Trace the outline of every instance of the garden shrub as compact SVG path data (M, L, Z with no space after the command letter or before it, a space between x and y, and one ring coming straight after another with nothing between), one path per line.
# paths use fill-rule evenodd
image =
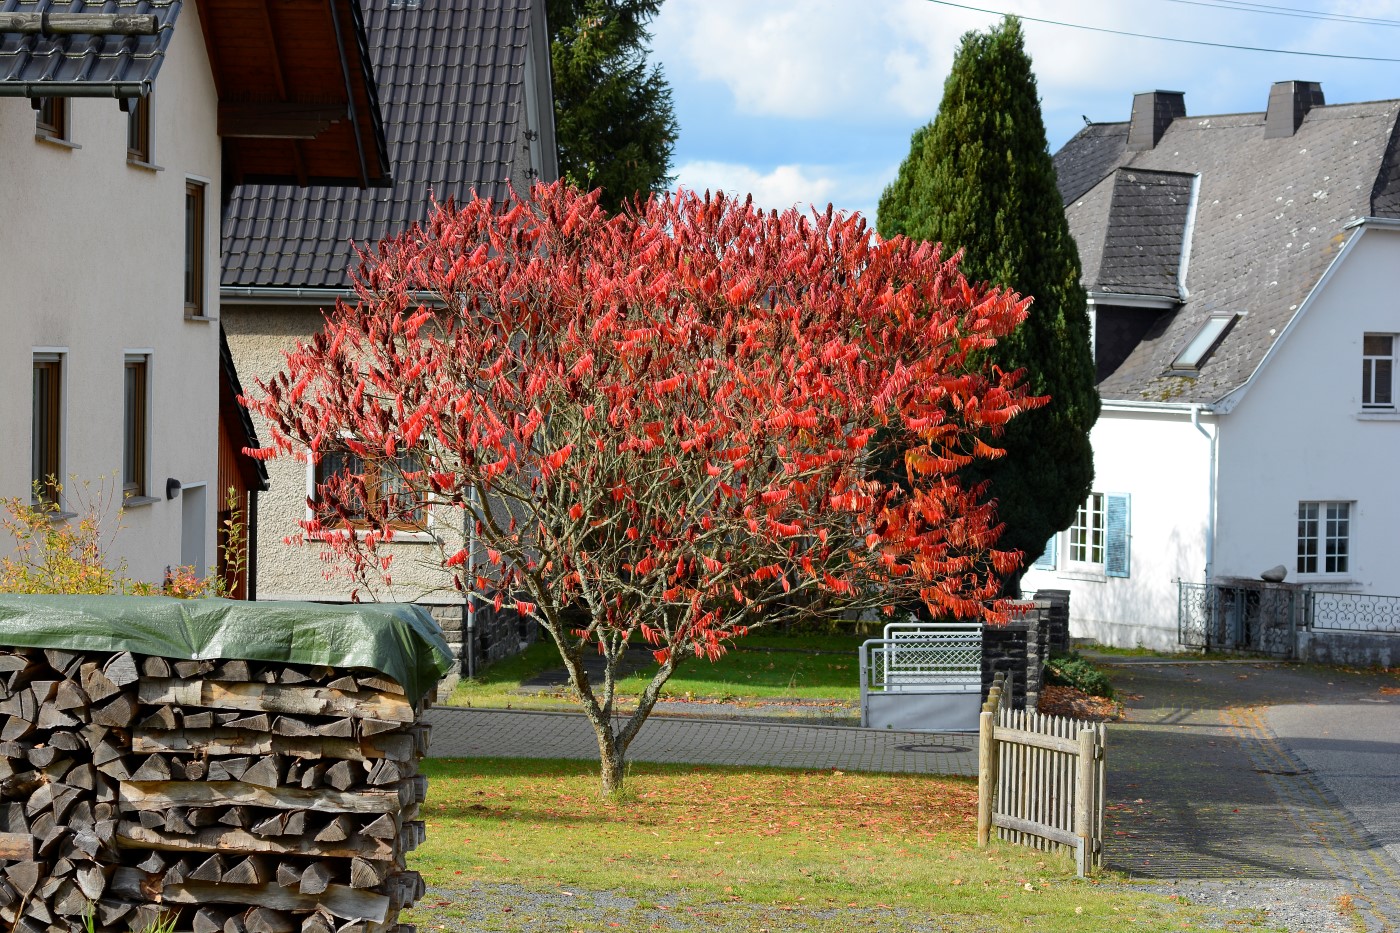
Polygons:
M1071 687L1090 695L1113 699L1114 690L1107 675L1090 661L1074 651L1066 655L1054 657L1047 663L1046 680L1047 684Z

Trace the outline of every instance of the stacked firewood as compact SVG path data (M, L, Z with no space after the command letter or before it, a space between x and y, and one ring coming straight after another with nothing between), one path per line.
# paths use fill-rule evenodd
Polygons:
M15 931L82 930L89 919L97 930L140 930L157 920L194 933L414 933L396 914L424 893L421 877L405 868L405 854L424 839L418 811L427 789L416 767L427 746L427 726L419 722L423 704L411 703L398 683L374 671L234 660L196 661L106 653L0 648L0 921Z

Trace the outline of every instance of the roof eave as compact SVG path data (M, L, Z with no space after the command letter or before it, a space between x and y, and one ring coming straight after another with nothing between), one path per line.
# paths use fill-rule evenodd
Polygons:
M74 97L126 99L149 96L152 82L147 80L135 82L94 82L45 80L34 82L0 82L0 97L48 98L53 97Z

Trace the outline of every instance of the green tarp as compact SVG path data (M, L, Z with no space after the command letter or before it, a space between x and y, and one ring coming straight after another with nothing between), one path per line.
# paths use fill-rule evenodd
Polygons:
M330 605L298 602L247 602L219 599L186 600L163 597L24 595L0 594L0 646L134 653L177 659L200 660L224 658L373 669L396 680L414 703L431 690L450 666L451 656L440 629L423 607L405 604Z

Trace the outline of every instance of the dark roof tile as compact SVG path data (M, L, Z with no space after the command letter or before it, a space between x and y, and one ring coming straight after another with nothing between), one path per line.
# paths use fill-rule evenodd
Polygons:
M1188 174L1119 168L1114 174L1113 193L1096 281L1084 280L1088 289L1125 294L1180 297L1179 276L1182 248L1190 206L1193 175Z
M71 0L61 3L50 0L0 0L0 13L71 13L142 14L155 15L158 27L155 36L121 36L53 35L0 33L0 96L36 97L45 96L83 96L132 97L145 96L154 82L169 44L182 5L181 0L99 0Z
M234 190L224 226L224 286L348 288L350 267L358 261L350 240L371 245L426 217L430 197L466 201L474 194L496 200L506 198L522 122L531 0L444 0L440 3L398 7L389 0L368 0L366 13L371 52L382 104L395 184L391 189L317 188L300 190L282 186L240 186Z

